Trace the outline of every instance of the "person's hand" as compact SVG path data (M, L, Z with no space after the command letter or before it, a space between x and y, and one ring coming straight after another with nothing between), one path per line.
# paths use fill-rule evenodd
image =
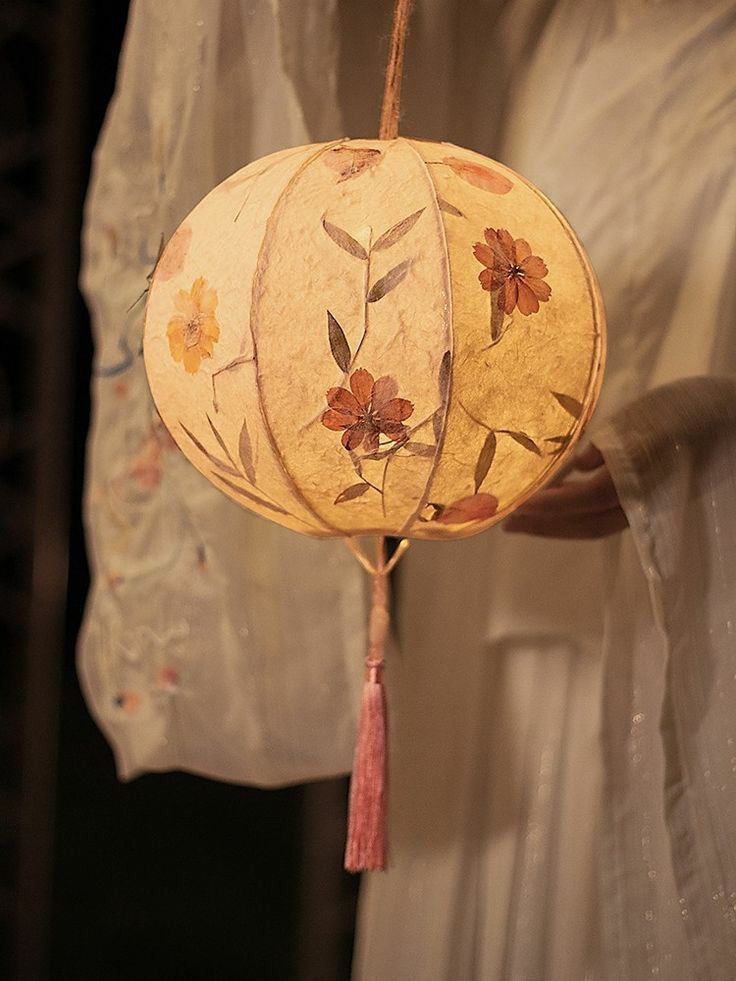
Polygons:
M629 524L620 504L614 484L600 451L592 444L574 460L574 469L591 473L586 479L565 482L540 491L514 512L504 523L505 531L556 538L589 539L600 538L622 531Z

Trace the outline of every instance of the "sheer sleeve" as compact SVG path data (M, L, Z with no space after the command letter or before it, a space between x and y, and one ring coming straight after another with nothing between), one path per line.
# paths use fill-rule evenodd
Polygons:
M364 599L360 571L341 543L313 541L288 532L242 510L206 482L180 455L157 417L149 395L140 352L145 289L161 243L212 186L251 159L280 148L334 136L341 128L336 96L335 2L310 5L307 13L291 0L183 0L177 3L140 0L132 5L116 90L96 153L85 217L83 285L92 315L96 348L85 504L93 582L79 645L79 668L89 706L114 748L120 775L127 779L141 771L180 768L230 780L277 784L344 772L350 769L354 718L363 654ZM318 55L321 96L318 104L299 79L315 76ZM307 42L296 44L299 26L308 14Z
M657 388L616 415L595 437L612 474L633 531L610 546L615 551L606 626L602 735L605 766L601 879L609 913L605 920L611 964L617 978L640 978L643 964L666 967L670 977L716 978L733 976L736 965L736 852L733 846L736 806L736 380L724 377L687 378Z

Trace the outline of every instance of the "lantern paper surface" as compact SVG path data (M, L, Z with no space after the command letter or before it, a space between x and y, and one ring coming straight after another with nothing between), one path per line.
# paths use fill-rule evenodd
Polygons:
M168 243L152 279L146 314L145 359L151 388L161 416L185 455L217 486L247 508L299 532L324 537L370 534L442 539L474 534L499 520L549 480L569 454L593 408L600 384L604 344L604 317L598 290L587 259L567 223L538 190L512 171L473 152L446 144L399 138L392 141L358 140L288 149L251 163L218 186L195 208Z

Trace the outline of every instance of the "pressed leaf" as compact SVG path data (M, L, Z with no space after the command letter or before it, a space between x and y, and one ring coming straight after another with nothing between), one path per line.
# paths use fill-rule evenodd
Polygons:
M464 524L470 522L477 522L486 520L496 513L498 506L498 499L489 493L475 493L475 494L458 500L448 505L435 515L433 520L443 524Z
M494 432L489 432L480 453L476 464L474 476L475 488L477 494L490 469L494 458L497 444L496 436Z
M538 445L525 433L516 431L505 431L506 435L510 436L514 440L521 446L537 455L541 455L541 451Z
M552 392L552 394L565 411L575 418L577 419L582 413L582 404L577 400L571 396L564 394L565 393Z
M457 176L474 186L493 193L500 194L508 193L513 187L512 182L506 177L486 166L451 156L443 159L443 163L449 166Z
M496 343L503 337L504 330L504 310L501 303L495 302L491 299L490 329L492 345Z
M385 449L376 451L369 454L365 454L362 458L363 460L376 461L382 460L395 454L400 449L407 445L405 442L398 442Z
M403 444L404 448L410 452L415 456L431 458L434 457L436 450L436 445L410 441Z
M438 197L437 202L440 210L456 217L465 217L463 212L447 201Z
M402 238L416 223L423 212L425 208L422 208L402 220L383 233L376 241L373 246L374 251L388 248L392 246Z
M370 485L366 483L356 483L342 491L335 500L333 504L337 504L356 499L360 497L370 489Z
M447 392L450 376L452 358L451 351L447 350L443 355L439 372L439 389L440 397L444 399Z
M570 442L572 437L569 435L552 437L545 439L545 442L553 445L549 452L551 455L555 455L559 454L567 447Z
M434 411L432 418L433 433L436 441L439 442L442 434L442 429L444 417L444 411L443 406Z
M328 326L328 334L331 351L338 366L343 372L348 372L351 360L351 351L343 330L336 318L327 310Z
M239 471L209 451L194 434L189 431L180 420L179 424L183 430L195 446L216 466L224 472L236 476L240 476Z
M239 495L248 500L258 504L268 510L281 514L287 515L289 512L277 505L263 499L236 484L217 473L212 474L216 477L224 484Z
M368 303L376 302L382 298L398 285L399 285L406 275L413 260L406 260L393 268L375 283L368 293L367 300Z
M364 260L368 258L368 254L363 246L347 232L323 218L322 221L323 228L330 238L341 248L348 253L357 258Z
M164 248L164 237L162 233L158 254L155 265L146 278L151 281L155 273L158 279L166 281L170 279L182 269L192 237L192 227L186 223L181 225L173 235L165 249Z
M240 459L246 475L251 482L255 483L256 478L251 438L248 431L246 421L244 418L239 438L239 443L238 447Z
M207 420L214 435L218 443L226 455L226 456L233 467L237 469L236 463L232 457L222 437L209 416L207 415Z

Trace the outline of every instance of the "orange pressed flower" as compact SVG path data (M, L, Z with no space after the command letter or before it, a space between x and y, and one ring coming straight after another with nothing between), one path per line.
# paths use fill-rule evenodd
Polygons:
M171 354L174 360L182 363L186 371L191 374L196 373L203 359L212 357L213 348L220 335L220 328L214 314L218 302L217 293L214 288L208 287L203 277L199 277L193 283L190 291L178 290L174 301L177 312L168 323L167 334Z
M344 430L341 443L348 451L353 451L364 445L368 454L378 450L380 434L385 435L389 441L400 442L406 437L407 428L403 423L413 412L414 404L405 399L396 397L397 385L388 375L376 380L366 369L356 369L350 377L350 390L339 387L329 389L327 393L328 408L321 417L322 425L333 431Z
M485 229L485 243L476 243L473 250L476 259L485 266L478 278L484 290L491 292L498 291L497 300L499 307L508 315L517 307L523 316L538 312L540 302L547 302L551 295L551 288L543 279L549 273L546 264L539 256L533 255L528 242L523 239L514 239L506 229Z

